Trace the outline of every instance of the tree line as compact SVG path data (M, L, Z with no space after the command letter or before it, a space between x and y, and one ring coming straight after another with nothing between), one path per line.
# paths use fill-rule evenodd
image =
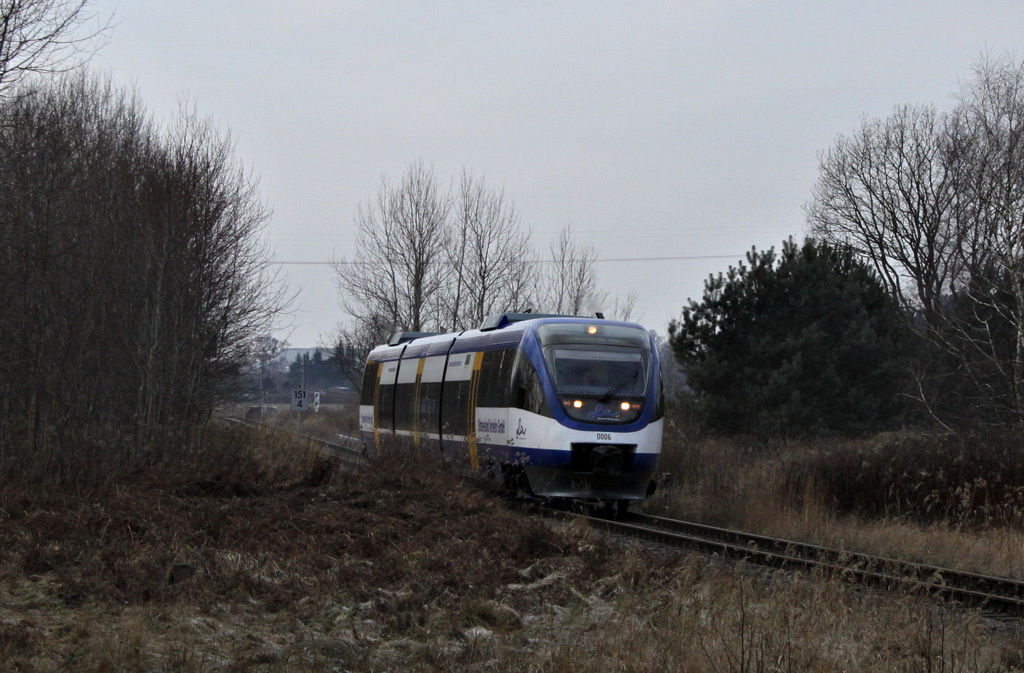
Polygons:
M525 228L513 203L502 190L490 187L484 179L466 170L448 188L423 161L410 164L397 183L384 176L376 195L360 206L355 221L357 232L355 255L333 261L341 304L349 318L336 337L332 358L357 387L367 352L394 331L456 331L477 327L486 316L507 311L531 311L576 315L606 308L609 317L633 320L637 295L615 296L611 307L605 307L609 294L599 288L595 264L597 258L595 248L575 241L571 225L566 225L547 251L551 259L542 260L532 245L530 229Z
M802 247L787 243L778 261L772 253L751 253L747 264L707 281L701 302L691 302L671 328L674 347L716 428L761 432L866 431L902 422L933 423L948 429L1024 426L1024 64L1006 56L981 60L947 112L930 105L898 107L887 119L865 119L854 133L842 135L820 157L819 175L807 207L809 238ZM726 403L745 410L744 421L726 418ZM814 275L824 259L832 261L824 275ZM850 410L860 410L851 426Z
M250 362L254 339L269 330L283 300L259 235L270 213L258 194L255 181L234 158L231 141L186 107L167 128L156 125L137 96L79 68L66 73L40 71L48 61L44 49L27 62L16 59L34 44L12 45L12 32L0 32L0 75L8 78L0 90L0 341L5 347L0 363L0 442L5 460L74 464L75 438L102 436L109 451L134 453L166 436L189 436L230 393L240 371ZM34 17L42 30L79 25L85 3L24 2L0 4L12 26L22 25L26 40L39 39L28 29ZM57 33L53 47L79 44L73 34ZM12 73L31 73L14 80Z

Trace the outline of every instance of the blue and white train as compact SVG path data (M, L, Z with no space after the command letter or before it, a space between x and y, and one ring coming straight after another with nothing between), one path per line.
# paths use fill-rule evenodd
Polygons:
M359 411L362 438L371 448L390 438L442 455L447 462L484 474L488 478L542 498L562 498L617 505L621 509L651 494L662 442L664 409L657 351L651 334L638 324L591 318L507 313L487 318L479 328L451 334L397 333L369 354L363 378Z

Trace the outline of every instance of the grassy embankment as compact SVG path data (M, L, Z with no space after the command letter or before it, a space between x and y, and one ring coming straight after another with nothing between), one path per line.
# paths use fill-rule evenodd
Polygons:
M973 614L950 614L913 599L866 593L826 578L762 573L700 557L621 545L579 527L554 527L507 511L501 502L431 463L392 453L359 474L344 473L310 447L281 435L217 426L191 451L165 452L159 464L143 464L87 488L55 490L20 483L10 470L0 496L0 670L71 671L369 671L392 670L563 671L838 671L1007 671L1020 666L1024 643L1015 629L988 624ZM305 423L333 433L334 422L326 415Z
M668 515L804 541L972 571L1024 579L1024 438L1012 433L961 437L922 433L889 433L862 440L842 439L768 443L739 438L719 438L689 431L678 415L669 419L665 440L667 448L662 467L676 476L676 486L667 499L663 496L654 504Z

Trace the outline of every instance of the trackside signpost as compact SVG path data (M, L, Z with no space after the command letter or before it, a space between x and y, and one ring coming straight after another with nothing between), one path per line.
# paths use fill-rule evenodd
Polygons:
M302 412L306 411L308 407L307 398L307 391L303 388L293 389L291 399L291 410L298 412ZM297 436L300 432L302 413L296 413L296 434Z

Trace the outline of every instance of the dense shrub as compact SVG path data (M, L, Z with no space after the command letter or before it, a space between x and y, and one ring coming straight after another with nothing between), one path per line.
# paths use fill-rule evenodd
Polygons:
M930 436L903 434L880 435L875 441L838 443L830 447L788 457L783 464L783 489L790 498L801 498L812 494L820 498L837 513L874 517L899 516L922 522L945 522L970 525L993 525L1020 524L1024 519L1024 445L1018 433Z
M777 257L774 250L748 253L747 263L707 280L702 301L688 303L680 321L669 324L670 343L699 402L704 406L709 429L726 433L752 433L764 436L793 436L817 434L864 434L890 426L898 415L903 368L900 362L902 334L896 308L874 275L849 252L807 239L801 247L788 240Z

